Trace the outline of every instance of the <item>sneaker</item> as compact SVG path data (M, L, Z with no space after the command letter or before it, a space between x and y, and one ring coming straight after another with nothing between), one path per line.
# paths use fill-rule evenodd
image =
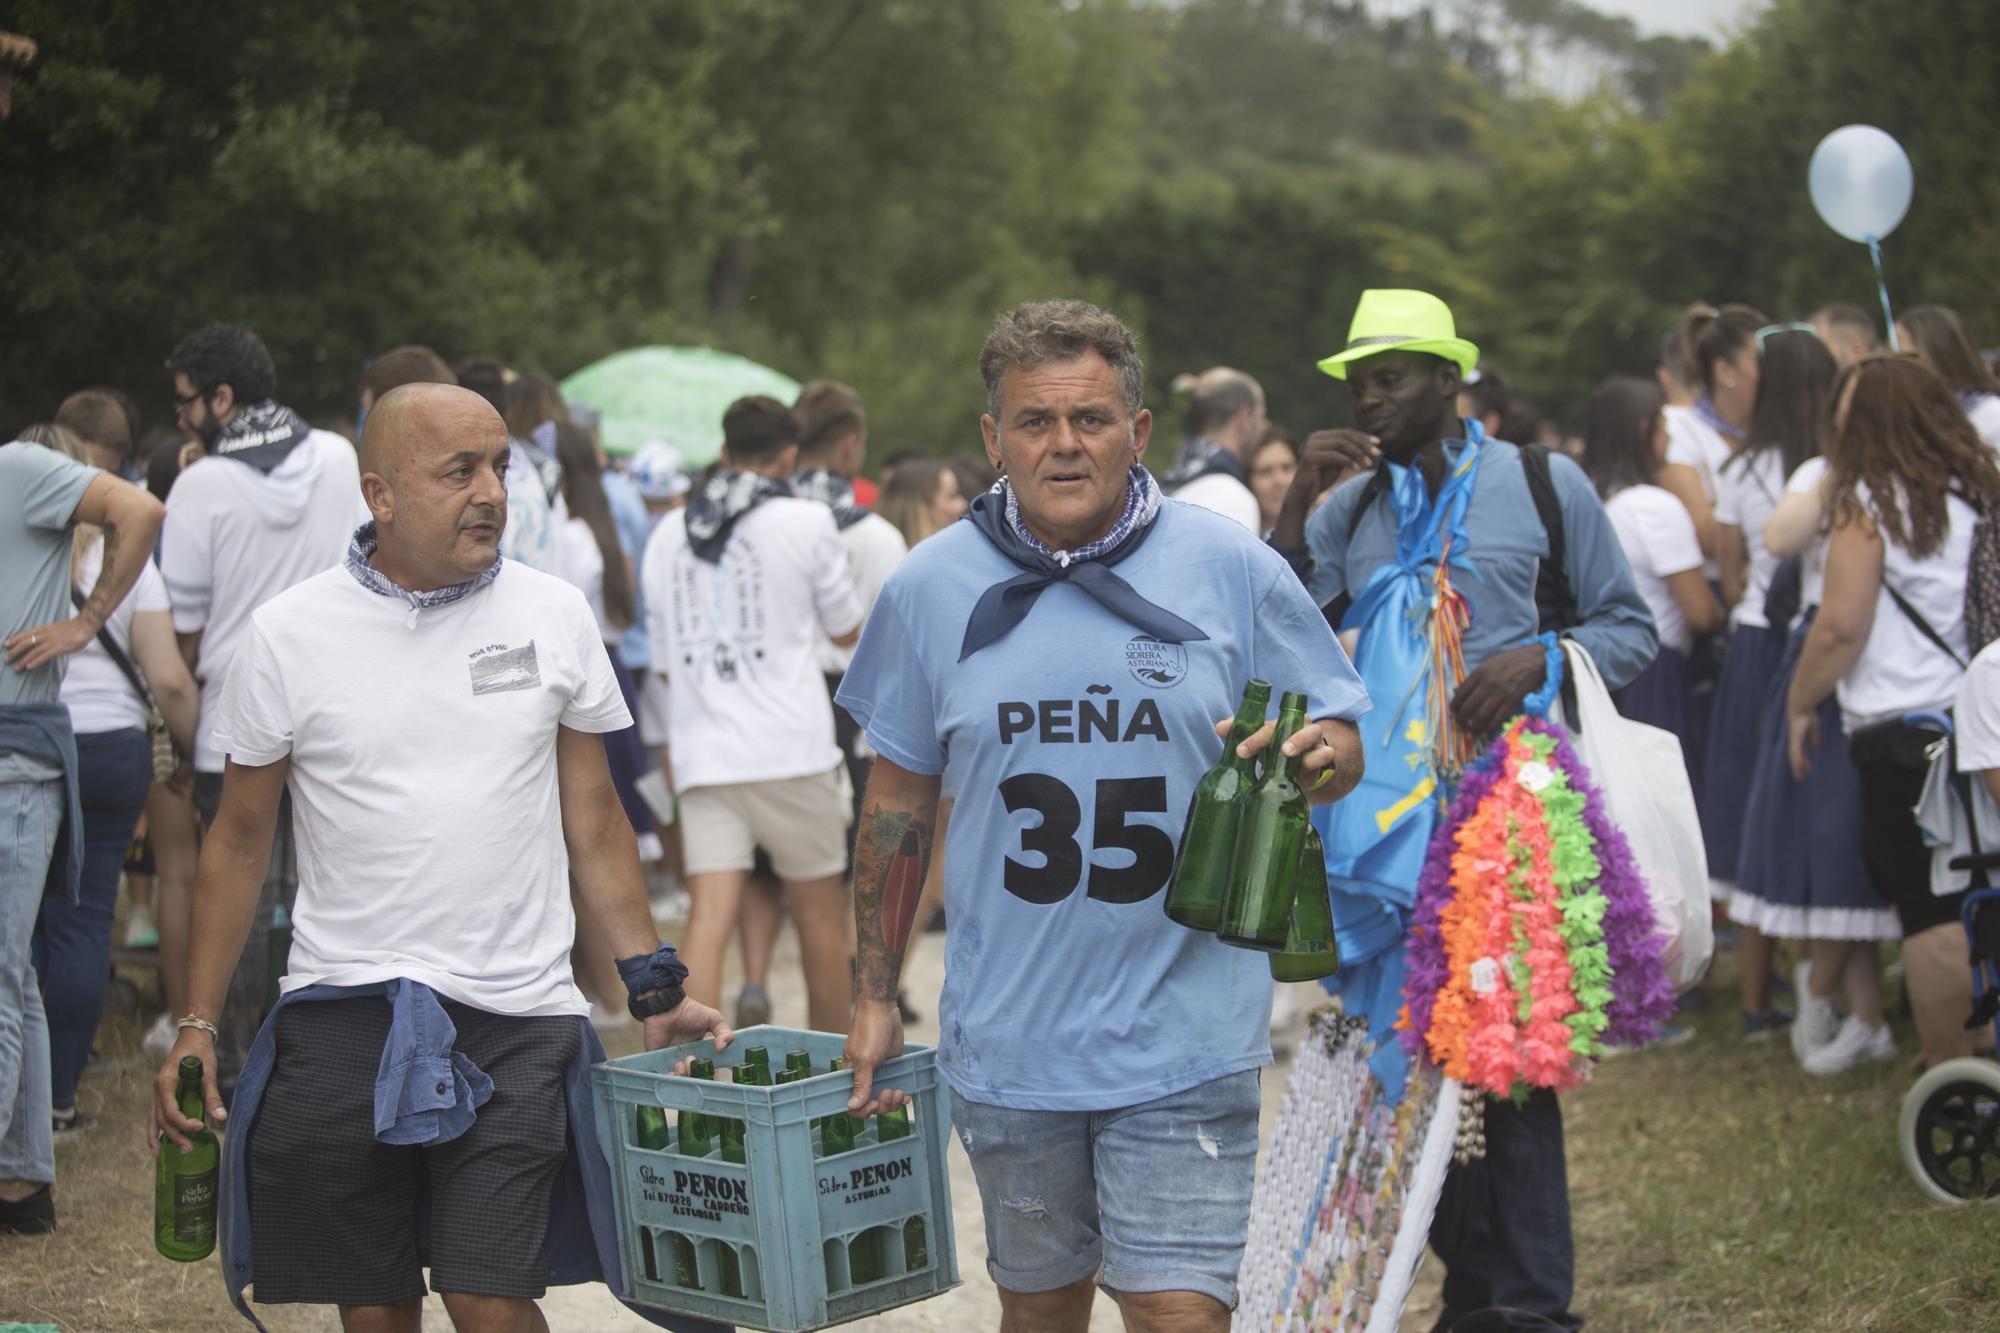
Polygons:
M1776 1009L1768 1009L1760 1013L1742 1015L1742 1032L1744 1041L1759 1041L1767 1039L1793 1022L1794 1016L1789 1012Z
M1833 1041L1841 1028L1841 1019L1832 999L1816 999L1801 985L1802 999L1790 1033L1791 1047L1795 1057L1803 1061L1809 1054Z
M21 1200L11 1202L0 1200L0 1233L35 1234L47 1234L56 1230L56 1222L52 1186L44 1185Z
M138 949L158 949L159 937L154 915L150 906L134 905L128 915L124 940L124 947Z
M1833 1040L1806 1055L1801 1062L1805 1072L1817 1076L1828 1076L1846 1072L1864 1063L1879 1063L1895 1059L1896 1048L1893 1032L1886 1026L1872 1029L1850 1015L1842 1024Z
M58 1147L67 1139L73 1140L96 1126L95 1119L73 1106L67 1113L59 1110L52 1112L52 1132Z
M142 1050L156 1061L164 1061L173 1048L178 1034L169 1014L161 1013L142 1039Z
M772 1015L771 1003L764 987L753 984L746 984L740 993L736 1006L734 1027L739 1030L769 1023Z

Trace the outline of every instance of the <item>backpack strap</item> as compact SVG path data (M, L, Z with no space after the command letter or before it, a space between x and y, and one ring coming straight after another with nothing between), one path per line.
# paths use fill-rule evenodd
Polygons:
M1527 487L1545 533L1549 553L1538 574L1535 593L1541 631L1560 633L1574 625L1579 610L1567 570L1567 547L1562 506L1553 480L1549 449L1545 446L1533 443L1517 445Z
M1383 461L1378 464L1365 484L1350 515L1346 537L1350 545L1361 522L1377 498L1386 493L1390 485L1390 475L1387 462Z
M1967 667L1967 662L1889 582L1885 575L1882 585L1896 607L1927 640L1946 654L1962 669Z
M110 633L107 623L99 628L96 634L97 641L149 710L156 707L153 697L127 654ZM70 593L72 604L80 611L85 604L85 597L72 586Z

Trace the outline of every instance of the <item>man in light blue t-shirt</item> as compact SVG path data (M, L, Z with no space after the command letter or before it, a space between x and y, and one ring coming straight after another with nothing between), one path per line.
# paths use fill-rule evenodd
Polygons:
M1221 754L1218 737L1252 676L1308 694L1311 722L1288 742L1319 802L1337 800L1359 777L1358 717L1368 700L1325 620L1281 559L1230 519L1164 498L1142 464L1151 424L1133 337L1115 317L1078 301L1026 305L999 320L980 357L990 411L981 421L989 458L1008 480L975 500L968 518L921 544L885 586L838 695L878 753L855 845L858 996L846 1052L856 1072L852 1111L873 1114L908 1099L871 1086L874 1066L903 1049L895 991L931 847L941 782L956 794L944 880L949 933L939 1061L982 1196L990 1261L1008 1328L1083 1329L1098 1284L1112 1292L1136 1326L1225 1330L1245 1239L1258 1139L1258 1069L1270 1062L1268 961L1172 923L1162 904L1193 785Z
M58 697L67 657L90 643L139 578L160 528L163 506L138 488L35 442L0 442L0 748L0 904L0 1090L0 1232L45 1233L55 1228L50 1052L47 1023L29 948L44 895L55 892L75 902L82 863L82 813L75 745L68 711ZM104 526L102 569L90 594L71 611L72 534L77 522Z

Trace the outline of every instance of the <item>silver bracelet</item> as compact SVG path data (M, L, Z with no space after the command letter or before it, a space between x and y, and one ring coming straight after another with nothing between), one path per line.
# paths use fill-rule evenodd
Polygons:
M209 1034L212 1039L219 1039L219 1029L212 1023L192 1013L180 1018L176 1024L176 1029L183 1029L192 1028L201 1030Z

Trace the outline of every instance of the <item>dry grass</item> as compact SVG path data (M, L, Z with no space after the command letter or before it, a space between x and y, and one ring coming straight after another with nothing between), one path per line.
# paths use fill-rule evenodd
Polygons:
M1782 1039L1748 1046L1736 1036L1730 958L1719 965L1715 1008L1699 1018L1700 1039L1679 1047L1625 1058L1604 1066L1594 1084L1565 1100L1579 1267L1578 1307L1595 1329L1625 1333L1691 1330L1912 1333L2000 1330L2000 1210L1935 1208L1918 1195L1902 1171L1894 1135L1899 1098L1910 1077L1902 1063L1825 1081L1799 1073ZM117 1069L86 1079L80 1101L101 1125L58 1156L60 1232L48 1238L0 1237L0 1321L53 1323L68 1333L198 1333L244 1327L227 1304L213 1262L179 1266L156 1255L150 1241L151 1167L141 1136L148 1072L137 1049L137 1019L118 1013L108 1018L98 1046ZM273 1333L336 1328L330 1311L262 1306ZM960 1232L977 1225L976 1199L959 1205ZM1406 1327L1427 1325L1421 1297ZM1419 1291L1435 1290L1433 1265Z

